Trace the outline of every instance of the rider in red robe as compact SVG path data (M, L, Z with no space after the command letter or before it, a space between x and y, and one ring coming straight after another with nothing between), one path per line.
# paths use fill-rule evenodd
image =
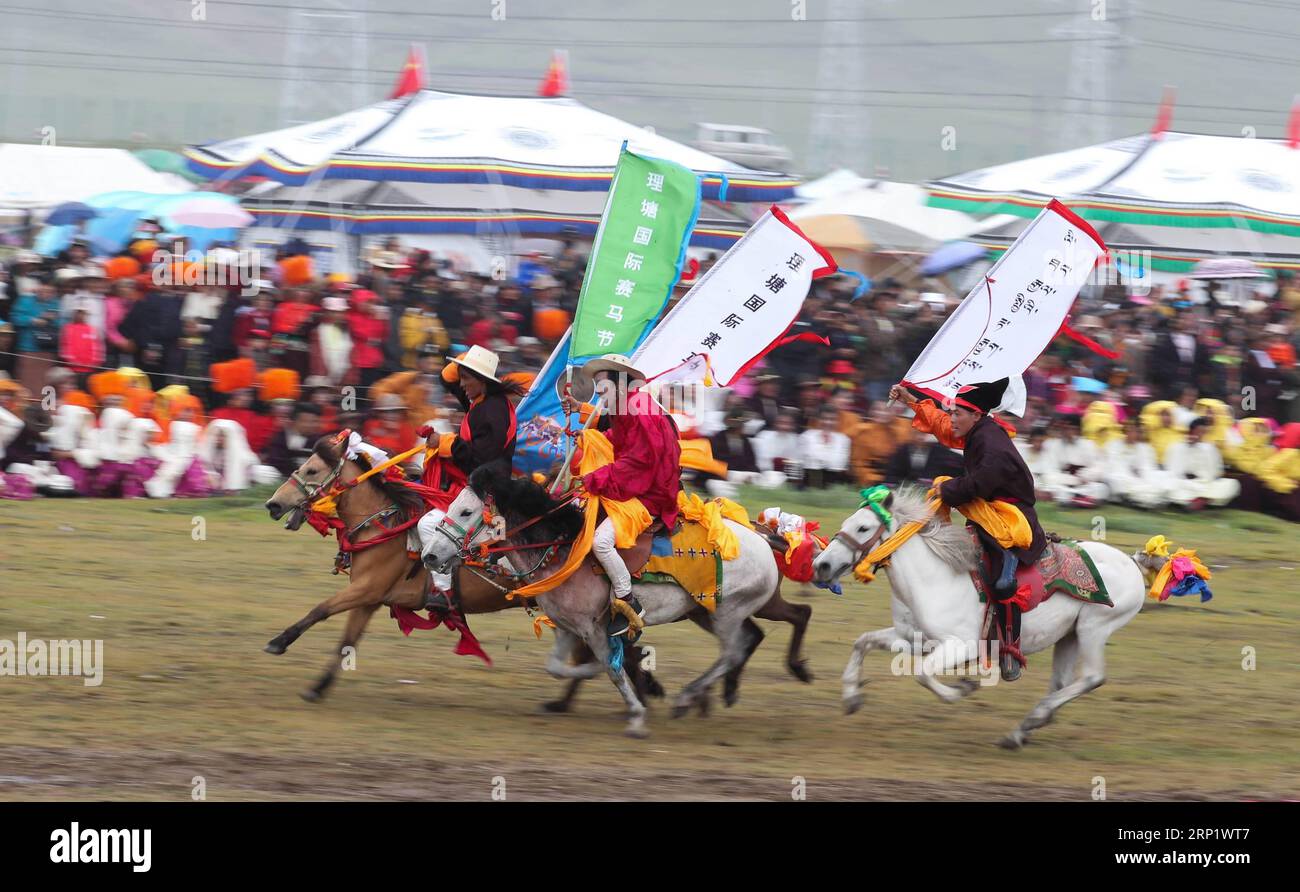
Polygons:
M680 449L676 425L648 393L633 386L645 379L626 357L611 354L590 362L579 371L583 379L591 381L601 394L608 414L601 420L614 451L614 461L582 477L582 487L592 495L618 501L639 500L653 519L657 517L670 531L677 520L680 483ZM614 597L626 601L640 617L645 611L632 593L631 573L617 550L618 539L626 548L643 530L616 530L613 519L607 516L596 529L591 550L610 578ZM613 610L608 634L621 635L628 633L630 623L622 613ZM563 400L566 411L572 412L578 404L568 395Z

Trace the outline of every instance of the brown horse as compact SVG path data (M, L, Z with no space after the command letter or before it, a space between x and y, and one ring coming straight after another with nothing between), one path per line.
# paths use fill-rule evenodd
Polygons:
M424 606L429 584L428 570L407 555L406 536L401 536L354 553L347 584L273 639L264 648L269 653L280 655L310 627L338 613L349 613L337 651L316 683L301 694L304 699L317 702L334 682L349 648L355 648L376 609L382 605L418 610ZM289 515L285 528L295 531L302 526L305 507L334 483L351 484L370 467L364 458L348 460L332 437L322 437L315 445L313 454L264 504L273 520ZM336 500L336 508L354 543L362 543L382 534L370 521L390 509L417 510L423 505L411 491L376 474L360 485L349 487ZM453 581L462 611L467 615L489 613L522 606L521 599L507 599L505 589L461 567ZM788 669L803 682L813 680L799 651L812 608L782 601L779 589L756 616L791 623L794 628L787 656ZM643 650L629 647L625 665L640 695L662 696L662 689L652 675L639 669ZM549 712L568 712L582 678L574 677L561 698L544 704ZM728 705L736 700L741 666L725 678L725 698ZM762 631L751 621L749 655L764 638ZM594 659L584 645L572 655L579 665ZM709 619L703 610L689 617L708 631Z
M317 682L300 695L311 703L320 699L336 679L348 648L355 648L376 609L383 604L415 610L423 608L429 584L428 570L407 556L405 535L354 553L347 585L266 644L265 651L280 655L311 626L338 613L349 612L338 649ZM273 519L290 515L285 527L294 531L301 527L305 506L334 482L351 483L369 467L365 461L347 461L331 437L319 439L312 455L264 504ZM349 488L335 501L339 516L358 544L381 535L368 521L390 508L416 510L423 505L409 490L375 475L361 485ZM522 606L521 599L507 600L504 589L462 568L453 581L461 608L466 615L496 612ZM664 693L653 676L640 670L641 649L630 648L627 668L641 694L661 697ZM547 711L568 711L581 679L574 679L561 699L546 704ZM593 659L588 651L574 653L578 661Z

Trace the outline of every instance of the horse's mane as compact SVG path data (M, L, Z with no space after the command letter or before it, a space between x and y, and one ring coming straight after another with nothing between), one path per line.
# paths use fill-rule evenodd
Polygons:
M365 483L374 487L399 507L418 511L423 509L424 501L419 495L400 483L387 480L383 474L377 474L367 479ZM313 450L315 455L332 467L336 464L341 456L340 445L335 443L333 436L327 435L318 439ZM352 461L364 471L370 470L373 466L365 453L359 453Z
M977 566L978 548L967 531L963 526L945 522L938 516L929 514L928 509L929 502L924 489L916 486L903 486L893 491L893 499L890 509L898 526L908 523L920 521L925 523L919 533L933 552L957 572L968 572Z
M539 521L520 531L518 537L524 544L574 539L584 523L584 516L577 508L552 497L545 488L528 477L515 477L511 475L509 467L502 462L491 462L476 469L469 477L468 484L481 498L491 495L497 509L511 528L541 516Z

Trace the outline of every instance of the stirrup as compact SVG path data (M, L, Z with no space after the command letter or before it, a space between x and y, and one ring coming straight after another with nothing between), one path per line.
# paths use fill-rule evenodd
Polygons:
M626 636L629 644L635 642L639 637L644 626L643 618L646 611L633 594L626 599L611 598L610 618L607 628L607 634L611 637Z
M424 609L439 613L449 614L455 613L456 609L449 593L435 587L431 587L425 598Z

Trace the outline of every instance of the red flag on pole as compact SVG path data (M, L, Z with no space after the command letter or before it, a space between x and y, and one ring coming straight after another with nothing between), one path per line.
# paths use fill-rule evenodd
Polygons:
M425 88L425 62L422 48L416 44L412 44L409 49L407 59L393 90L388 98L393 99L415 93Z
M1162 101L1152 131L1153 138L1159 139L1170 127L1173 115L1175 92L1173 86L1165 86Z
M567 95L569 88L567 69L567 51L555 50L543 79L538 88L538 96L550 98Z
M1297 95L1293 100L1291 111L1288 123L1287 132L1288 143L1289 147L1293 149L1300 148L1300 95Z

